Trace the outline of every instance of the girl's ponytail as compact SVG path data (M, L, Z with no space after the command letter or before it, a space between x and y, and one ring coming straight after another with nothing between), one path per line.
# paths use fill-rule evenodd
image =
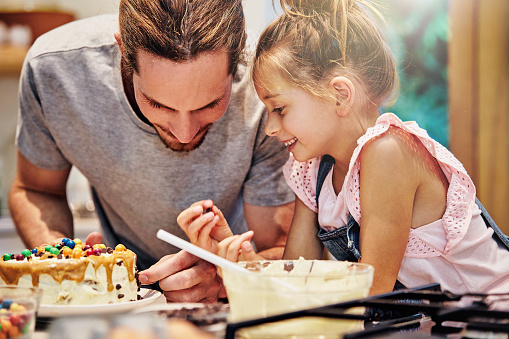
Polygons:
M280 0L281 7L285 13L296 16L310 17L328 15L331 20L330 25L332 30L339 45L339 49L343 58L343 62L345 62L347 48L346 47L348 27L348 13L352 8L356 1L354 0Z
M375 4L368 0L279 0L284 13L268 26L261 35L258 43L252 71L255 85L261 85L276 74L288 82L310 93L318 98L327 98L329 91L324 80L339 75L348 76L361 83L369 101L378 105L386 103L396 95L398 81L394 57L382 32L375 21L376 18L383 19ZM265 72L260 71L263 63Z

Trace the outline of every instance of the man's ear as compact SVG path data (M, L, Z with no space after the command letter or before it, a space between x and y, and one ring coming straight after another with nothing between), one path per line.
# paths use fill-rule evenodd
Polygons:
M354 104L356 92L355 87L352 81L346 77L342 76L338 76L333 78L329 83L329 88L332 92L335 99L336 98L337 113L341 116L344 116L349 113Z
M114 33L114 36L121 53L123 55L122 41L121 38L120 33L116 32L118 33Z

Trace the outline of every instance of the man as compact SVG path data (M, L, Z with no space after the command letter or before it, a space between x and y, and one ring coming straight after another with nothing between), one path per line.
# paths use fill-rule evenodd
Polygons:
M17 175L9 196L10 211L20 236L29 248L65 237L73 237L73 219L66 200L66 183L72 166L76 166L88 179L106 243L112 245L122 243L137 253L139 270L147 269L167 253L175 253L177 249L157 239L155 235L160 228L185 238L176 221L178 214L196 201L209 199L223 211L233 232L238 234L252 228L259 237L253 239L259 252L281 257L293 208L293 196L282 178L281 167L288 157L287 151L273 138L266 137L264 131L265 111L252 90L245 66L240 63L245 42L244 19L240 0L172 1L120 0L119 19L108 15L81 20L61 27L39 38L28 53L22 72L20 88L20 115L16 141L19 149ZM147 284L159 281L168 299L174 301L215 301L221 288L213 266L184 252L163 258L153 267L140 274L140 281ZM85 239L90 244L103 242L101 235L94 232Z

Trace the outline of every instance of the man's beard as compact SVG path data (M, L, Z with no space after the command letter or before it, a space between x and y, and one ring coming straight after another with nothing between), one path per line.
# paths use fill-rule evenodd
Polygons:
M189 143L185 144L179 142L175 140L176 138L170 131L163 128L158 124L156 130L160 138L167 148L173 151L178 152L188 152L197 149L203 142L212 124L208 124L200 129L197 134L198 138L193 140Z

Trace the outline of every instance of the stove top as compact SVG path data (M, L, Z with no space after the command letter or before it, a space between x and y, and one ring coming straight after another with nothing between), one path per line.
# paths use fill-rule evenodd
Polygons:
M416 288L397 291L389 293L317 308L302 310L249 321L227 324L225 339L236 339L236 334L243 329L266 324L306 317L317 317L331 319L346 319L364 321L363 330L338 335L337 338L433 338L509 338L509 294L468 294L460 295L442 291L439 284L434 284ZM356 307L364 307L365 311L360 314L350 311Z

